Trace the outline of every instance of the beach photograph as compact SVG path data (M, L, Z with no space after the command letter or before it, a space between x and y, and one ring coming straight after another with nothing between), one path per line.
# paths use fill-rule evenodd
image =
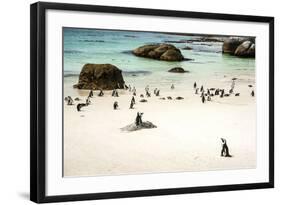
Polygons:
M63 41L63 63L62 67L63 77L63 94L62 98L63 116L63 177L106 176L145 174L252 169L256 169L256 111L255 36L247 36L189 33L115 30L91 28L78 28L64 27L62 31Z

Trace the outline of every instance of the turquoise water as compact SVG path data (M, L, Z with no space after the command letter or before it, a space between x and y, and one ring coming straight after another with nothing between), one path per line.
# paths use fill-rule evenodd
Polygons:
M174 35L161 33L107 30L68 28L64 28L63 32L64 40L64 74L65 80L71 84L75 84L78 80L78 76L84 64L89 63L108 63L113 64L123 71L123 74L126 84L133 84L137 86L141 86L147 84L157 87L168 84L175 83L183 87L186 83L190 83L197 79L205 79L216 78L224 76L230 76L245 75L254 76L255 70L255 59L240 58L221 53L222 47L222 42L201 42L179 43L171 43L180 49L185 58L193 59L192 61L172 62L154 60L145 58L137 57L130 53L133 49L146 44L157 43L163 43L167 41L192 40L201 36ZM175 66L179 66L191 72L184 74L177 74L166 72ZM191 47L193 50L182 50L187 46Z

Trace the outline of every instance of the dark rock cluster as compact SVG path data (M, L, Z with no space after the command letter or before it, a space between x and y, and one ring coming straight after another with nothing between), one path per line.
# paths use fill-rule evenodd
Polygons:
M255 40L254 38L240 37L231 37L227 39L226 39L223 44L223 53L226 53L240 57L255 57Z

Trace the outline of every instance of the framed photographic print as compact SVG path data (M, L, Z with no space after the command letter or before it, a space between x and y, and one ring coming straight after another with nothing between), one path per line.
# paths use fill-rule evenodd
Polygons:
M266 188L274 188L274 17L269 17L133 8L39 2L31 5L31 155L30 199L37 203L176 194Z

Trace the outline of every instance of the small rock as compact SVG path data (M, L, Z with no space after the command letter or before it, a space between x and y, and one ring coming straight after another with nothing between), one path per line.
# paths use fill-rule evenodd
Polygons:
M135 123L131 124L130 124L120 129L123 131L129 131L127 132L135 131L143 129L146 129L157 128L157 126L153 124L154 123L148 121L144 121L143 123L142 121L142 124L138 126Z
M187 72L188 73L190 71L187 71L180 67L175 67L169 70L168 71L168 72L179 73L186 73Z
M187 46L181 49L185 50L192 50L192 48L188 46Z

